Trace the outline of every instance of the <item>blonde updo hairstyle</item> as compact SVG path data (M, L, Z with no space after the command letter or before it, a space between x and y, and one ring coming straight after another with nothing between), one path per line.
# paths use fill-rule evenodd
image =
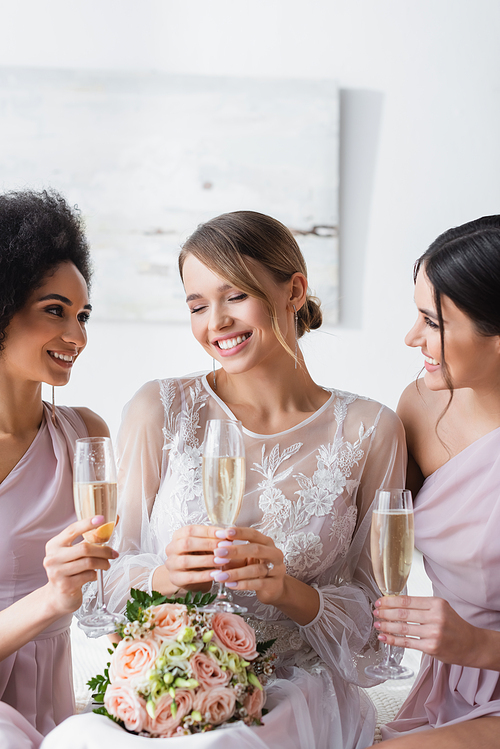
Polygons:
M306 264L300 248L289 229L272 217L254 211L237 211L220 215L199 226L184 244L179 256L179 270L182 279L185 259L191 254L213 272L250 296L260 299L268 309L274 333L285 349L294 357L279 328L275 301L265 293L246 258L254 259L270 272L276 283L284 283L299 271L307 278ZM297 337L301 337L310 330L319 328L322 323L322 314L319 300L311 295L308 290L306 301L297 313Z

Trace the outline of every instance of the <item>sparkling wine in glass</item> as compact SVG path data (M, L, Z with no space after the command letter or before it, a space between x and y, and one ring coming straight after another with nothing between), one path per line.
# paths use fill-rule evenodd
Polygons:
M245 457L242 426L240 422L235 420L209 420L206 425L202 464L203 489L206 511L211 523L217 527L228 528L233 526L240 510L245 486ZM204 610L244 613L247 609L232 602L230 593L223 582L219 582L217 597L213 603L205 607Z
M371 525L371 555L375 579L384 596L396 596L401 594L410 572L414 545L414 524L411 492L403 489L383 489L376 492L375 501ZM365 671L369 677L388 679L397 679L408 678L414 674L412 670L396 663L391 645L386 644L385 659L380 665L366 667Z
M117 483L116 468L111 440L105 436L76 439L74 466L74 500L77 517L81 520L100 515L104 516L104 524L83 534L86 541L92 544L103 545L109 541L116 522L117 504ZM103 587L103 570L97 570L98 599L95 609L81 618L77 624L90 637L97 637L114 632L116 623L123 621L123 617L109 613L104 602Z

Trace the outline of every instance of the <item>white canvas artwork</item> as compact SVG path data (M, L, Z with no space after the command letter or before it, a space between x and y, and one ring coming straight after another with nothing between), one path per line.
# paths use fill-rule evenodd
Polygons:
M294 232L307 260L311 289L323 300L326 322L334 324L338 317L338 164L339 102L335 81L283 80L173 76L162 74L40 70L0 68L0 190L54 188L83 211L96 269L92 298L95 319L113 320L178 321L187 319L183 291L177 272L177 255L182 242L201 222L226 211L254 210L273 215Z

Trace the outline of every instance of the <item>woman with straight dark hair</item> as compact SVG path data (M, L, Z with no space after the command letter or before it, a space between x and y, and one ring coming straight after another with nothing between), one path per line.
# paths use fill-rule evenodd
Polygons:
M209 590L213 580L226 582L238 604L246 607L259 641L274 640L278 678L270 684L263 725L248 725L241 719L222 730L185 737L180 715L174 716L167 730L175 735L154 740L165 748L284 747L288 749L362 749L372 741L376 717L373 706L359 685L367 685L363 666L379 657L372 628L372 607L379 594L373 577L368 548L371 507L375 492L380 486L403 485L405 462L404 436L400 421L392 411L369 399L317 385L309 375L299 344L302 335L321 324L320 304L309 293L304 259L291 232L276 220L258 213L242 211L219 216L199 227L183 247L179 261L194 336L215 361L212 373L146 383L126 408L119 438L121 499L118 532L121 563L113 562L106 583L112 609L124 608L131 586L171 595L180 590ZM205 425L208 419L237 419L243 423L246 467L246 487L236 527L226 530L210 526L203 503L201 461ZM55 730L46 749L64 748L70 736L74 749L133 747L138 740L102 716L76 716Z
M391 749L466 747L476 746L486 749L500 748L500 317L500 216L487 216L442 233L415 265L415 299L419 318L405 339L408 346L421 347L426 375L403 392L398 411L406 428L410 457L409 484L415 495L415 540L424 557L427 572L432 582L434 597L393 597L376 602L377 627L382 641L424 652L421 668L411 692L395 721L382 730Z

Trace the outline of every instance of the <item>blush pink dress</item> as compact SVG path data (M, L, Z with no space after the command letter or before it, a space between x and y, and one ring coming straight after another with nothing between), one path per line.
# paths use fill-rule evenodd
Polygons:
M26 453L0 485L0 606L2 610L48 582L43 564L46 542L76 519L73 502L72 479L72 465L75 439L89 435L81 416L71 408L57 407L57 427L52 424L50 407L44 403L44 417L38 433ZM43 735L74 712L70 640L70 614L51 625L33 640L0 663L0 700L12 706Z
M423 554L427 573L432 581L434 595L447 600L458 614L473 626L500 631L500 428L479 439L427 478L415 501L415 543ZM402 733L449 725L484 716L500 716L500 672L446 664L424 654L418 677L396 720L382 729L383 739L392 738Z

